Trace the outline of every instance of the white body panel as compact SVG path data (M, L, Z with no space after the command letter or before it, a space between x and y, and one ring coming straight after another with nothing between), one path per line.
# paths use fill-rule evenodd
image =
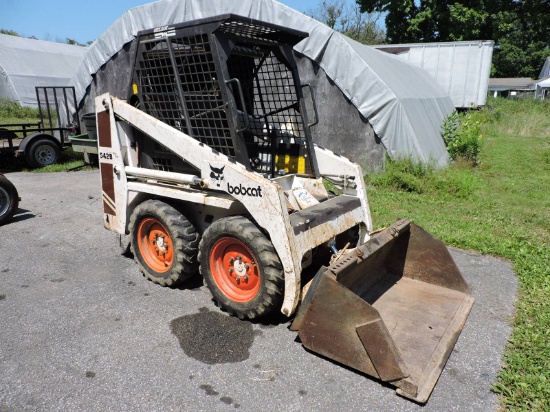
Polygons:
M395 54L410 63L426 70L450 96L455 108L475 108L486 105L486 100L494 45L494 41L464 41L460 42L379 45L374 47L389 50L402 50Z
M356 206L345 211L330 210L330 217L312 224L300 221L300 214L290 215L287 206L288 202L285 192L303 187L315 197L328 197L321 179L311 179L289 175L270 180L221 154L185 134L120 100L105 94L96 99L97 126L99 137L99 152L104 204L104 223L106 228L121 234L127 234L131 210L137 203L151 197L176 199L187 202L197 207L208 207L215 210L214 219L235 214L249 214L258 225L267 232L284 268L285 290L282 313L290 317L298 305L301 288L302 259L307 252L359 223L363 227L362 240L366 238L372 227L361 168L348 160L321 148L315 148L320 163L321 175L342 176L347 185L341 190L346 199L359 198L361 202L355 201ZM200 170L200 176L179 175L147 169L136 170L136 150L133 144L132 128L127 125L134 127L169 149ZM212 179L213 168L224 171ZM292 226L291 217L300 225L301 229ZM198 224L199 233L204 228ZM107 140L107 129L111 135Z

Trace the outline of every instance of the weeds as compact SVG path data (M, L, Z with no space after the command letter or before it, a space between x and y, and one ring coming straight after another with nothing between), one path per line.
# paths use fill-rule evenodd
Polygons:
M463 159L471 162L475 165L478 165L482 138L481 129L482 122L485 120L481 114L472 110L462 114L455 111L445 119L442 129L442 135L447 147L450 158L455 161L459 159Z
M500 133L525 137L536 136L550 136L550 100L543 101L531 99L526 99L514 100L498 98L489 98L484 113L490 126L488 132L493 133Z
M460 198L467 198L472 195L479 186L477 176L472 174L470 168L457 166L451 169L445 170L437 170L433 165L421 163L411 159L385 162L387 166L384 173L371 175L367 177L370 184L380 188L390 188L401 191L419 194L429 194L443 196L452 196Z
M0 99L0 119L15 119L19 120L18 123L22 120L34 120L40 118L40 114L38 109L29 107L23 107L17 102L5 99ZM3 120L0 123L12 123Z

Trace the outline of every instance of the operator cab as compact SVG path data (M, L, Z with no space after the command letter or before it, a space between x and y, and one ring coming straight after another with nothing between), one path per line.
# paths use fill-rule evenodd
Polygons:
M250 169L272 178L290 173L319 178L309 125L296 63L293 54L293 46L308 36L305 33L239 16L229 14L143 31L138 34L138 45L128 102ZM178 156L143 135L137 140L141 147L140 166L169 171L184 172L190 167Z

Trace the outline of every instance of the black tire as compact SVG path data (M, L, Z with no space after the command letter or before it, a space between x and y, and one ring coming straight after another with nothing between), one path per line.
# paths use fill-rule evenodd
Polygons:
M143 274L150 280L163 286L171 286L188 279L198 273L198 263L197 258L199 237L193 225L175 208L159 200L147 200L136 207L130 219L129 229L131 240L131 248L134 258Z
M248 218L238 216L219 219L211 225L204 233L199 246L199 257L200 271L217 304L229 313L243 319L252 319L265 316L280 310L283 301L284 281L282 264L270 240Z
M31 142L30 146L25 149L25 162L31 167L43 167L56 163L59 158L60 152L60 148L56 143L49 139L42 138Z
M4 176L0 174L0 225L7 223L14 215L18 208L19 200L19 196L17 191L14 185Z

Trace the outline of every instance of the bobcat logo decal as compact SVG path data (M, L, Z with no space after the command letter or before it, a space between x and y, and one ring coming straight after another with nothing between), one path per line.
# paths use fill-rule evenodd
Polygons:
M224 179L223 173L225 166L221 168L216 168L211 165L210 166L211 171L210 175L210 179L211 177L213 183L215 183L217 187L220 187L222 182Z

